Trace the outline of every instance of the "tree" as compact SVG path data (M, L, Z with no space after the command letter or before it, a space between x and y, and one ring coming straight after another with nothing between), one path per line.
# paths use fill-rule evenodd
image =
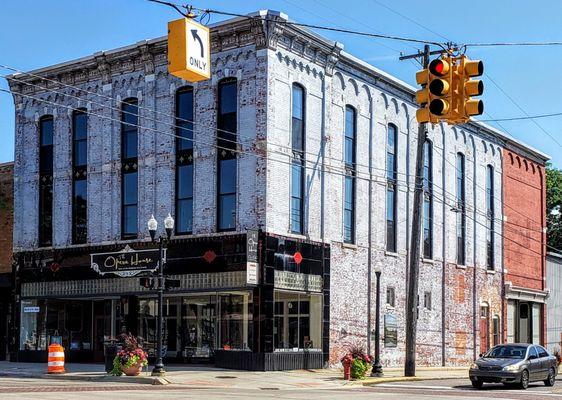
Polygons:
M546 196L547 228L547 244L552 247L546 251L557 251L553 249L557 249L562 250L562 170L553 167L551 163L548 163L546 167Z

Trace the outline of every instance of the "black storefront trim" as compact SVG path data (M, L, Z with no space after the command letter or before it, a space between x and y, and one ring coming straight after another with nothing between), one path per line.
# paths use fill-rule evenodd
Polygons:
M306 351L288 352L258 353L239 351L233 351L217 350L215 353L215 366L221 368L241 370L266 371L299 370L297 369L319 369L324 368L324 354L321 352L310 352Z

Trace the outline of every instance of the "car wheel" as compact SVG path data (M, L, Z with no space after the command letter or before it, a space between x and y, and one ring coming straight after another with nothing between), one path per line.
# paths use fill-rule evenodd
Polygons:
M549 370L549 374L548 377L544 382L545 385L548 386L554 386L555 382L555 378L556 376L554 367Z
M483 386L483 381L477 378L477 379L471 381L473 387L479 389L481 389Z
M523 389L527 389L529 384L529 373L527 370L523 370L521 374L520 387Z

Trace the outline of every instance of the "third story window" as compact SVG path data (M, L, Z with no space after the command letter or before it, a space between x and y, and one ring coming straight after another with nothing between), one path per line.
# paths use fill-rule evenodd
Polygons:
M186 234L192 232L193 218L193 173L194 169L193 148L193 112L194 108L192 87L185 87L179 89L176 93L176 222L175 226L177 234Z
M73 132L73 228L72 238L74 244L81 244L86 243L87 239L87 112L81 109L74 112L72 124Z
M432 145L430 141L426 140L424 144L424 162L423 199L423 257L427 259L431 259L433 255L432 253L433 243L433 195L432 188L433 190L432 175Z
M492 166L488 165L486 169L486 202L487 214L486 212L487 220L487 244L486 249L487 255L486 259L487 265L488 270L494 270L494 221L495 217L494 206L494 170Z
M345 130L344 159L345 167L344 222L344 241L352 244L355 240L355 191L356 187L355 183L356 173L355 165L356 151L356 113L354 108L347 105L345 115Z
M53 117L49 115L41 118L39 122L39 143L40 147L39 152L39 246L48 246L52 245L53 188L53 144L54 126Z
M456 196L457 200L456 210L457 253L457 264L461 265L465 265L465 260L466 226L465 192L465 159L463 153L458 153L456 161Z
M138 162L137 158L138 150L138 110L137 99L127 99L122 103L121 130L121 137L122 181L122 239L129 239L136 238L138 227Z
M291 199L290 228L291 232L301 234L303 233L304 215L304 194L305 162L305 102L304 91L303 87L297 84L293 84L292 89L292 109L291 128L292 148L293 158L291 168Z
M397 128L393 125L389 125L387 131L387 146L386 157L387 179L386 208L386 250L392 252L397 252L396 239L396 220L397 186L397 162L396 158L397 154Z
M219 82L218 91L217 139L218 150L217 193L217 227L219 231L232 230L236 228L237 163L236 151L237 147L237 80L232 78L228 78Z

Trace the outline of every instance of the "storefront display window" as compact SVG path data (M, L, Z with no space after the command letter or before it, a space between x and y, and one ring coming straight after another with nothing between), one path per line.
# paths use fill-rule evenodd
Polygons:
M321 295L304 294L280 291L275 291L274 341L275 351L284 351L291 350L296 351L306 349L316 349L321 350L322 346L321 340L322 318L322 299Z
M92 301L64 300L37 300L22 300L20 343L20 350L46 350L49 344L58 343L70 351L87 350L92 350Z
M208 359L213 357L215 349L230 350L250 350L253 336L252 327L252 297L250 292L234 292L230 293L216 293L164 298L164 328L163 339L166 357L181 358L188 360L195 359ZM139 336L150 356L155 354L156 334L157 301L153 298L139 299Z

